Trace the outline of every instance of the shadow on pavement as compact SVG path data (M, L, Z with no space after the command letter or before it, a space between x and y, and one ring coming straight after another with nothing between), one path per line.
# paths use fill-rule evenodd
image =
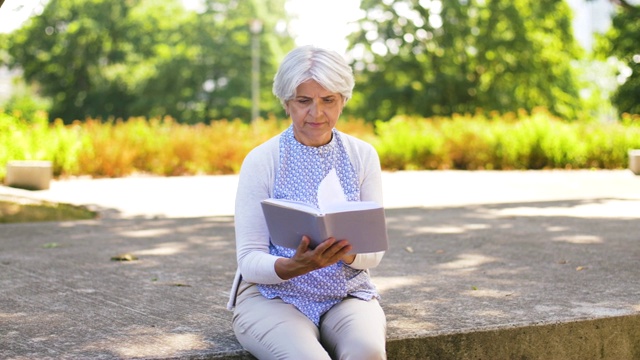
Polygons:
M224 308L235 269L233 217L162 219L116 219L108 217L89 221L0 225L0 319L2 323L1 358L180 358L207 357L246 358L231 331L231 313ZM390 340L633 314L640 312L638 275L640 211L626 217L618 216L639 203L617 199L584 200L480 205L462 207L387 209L391 246L381 265L371 273L381 292L388 320ZM112 261L110 257L128 252L139 258L129 262Z
M637 265L640 261L640 207L638 202L615 199L584 200L482 205L452 208L414 208L387 212L392 244L381 265L372 273L383 295L383 305L387 308L390 337L400 337L483 328L542 323L601 316L616 316L640 311L640 284L632 280L639 275ZM613 218L617 211L610 204L637 209L625 218Z

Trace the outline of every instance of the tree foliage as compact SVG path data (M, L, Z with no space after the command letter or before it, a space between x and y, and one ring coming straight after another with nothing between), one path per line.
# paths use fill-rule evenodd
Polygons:
M263 91L267 92L269 76L275 71L271 59L285 46L291 42L285 33L276 33L276 24L284 19L283 0L269 0L269 5L282 11L265 12L259 8L265 4L252 1L222 0L206 1L202 12L187 11L178 0L55 0L48 3L41 15L36 16L24 27L11 34L8 40L9 64L23 69L25 79L40 85L41 92L52 99L51 116L69 121L91 117L171 116L185 122L198 122L224 118L249 118L251 106L250 102L251 60L249 21L260 16L264 24L261 40L262 46ZM266 102L262 108L263 113L277 109L277 102Z
M606 34L598 39L596 51L600 57L608 57L613 56L617 58L627 66L626 71L631 72L626 74L620 74L624 81L613 94L611 101L617 108L619 112L623 113L640 114L640 6L634 6L622 0L612 21L612 26Z
M366 15L360 22L360 29L350 37L353 49L352 54L359 81L360 96L355 98L352 105L359 114L370 119L388 119L397 113L427 116L474 112L480 109L506 112L543 107L564 118L573 119L578 115L580 102L571 61L581 56L581 51L572 35L570 9L564 0L459 0L453 1L431 0L363 0L360 7L366 10Z
M179 0L50 0L42 13L34 17L22 28L7 36L0 35L0 62L23 70L25 80L51 103L51 117L71 122L75 119L143 116L154 117L169 115L184 123L207 122L213 119L249 119L251 110L251 34L248 27L252 19L262 19L260 72L261 115L284 113L270 91L272 78L280 60L294 43L286 31L285 0L203 0L203 7L198 12L186 10ZM580 99L576 61L583 56L572 35L570 9L565 0L383 0L361 0L361 6L366 15L358 24L360 29L350 36L351 50L358 86L344 114L374 120L387 120L398 114L428 116L496 110L501 113L545 107L552 113L566 119L578 119L587 108ZM611 32L603 39L602 52L622 59L632 71L612 100L621 112L639 113L640 59L637 49L640 27L637 8L619 0L624 6L616 17Z

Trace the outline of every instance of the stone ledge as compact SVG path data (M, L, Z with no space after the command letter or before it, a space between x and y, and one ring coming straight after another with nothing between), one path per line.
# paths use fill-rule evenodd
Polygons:
M439 201L427 207L388 209L389 234L393 244L380 266L371 270L388 320L388 350L390 359L412 359L447 358L444 351L452 351L448 358L609 359L640 359L638 259L639 207L638 178L626 170L611 172L542 172L502 173L446 172L410 174L412 181L393 182L393 188L416 189L414 196L441 196L457 206L439 206ZM236 341L231 328L231 313L224 308L235 269L235 250L233 217L147 217L139 216L127 218L108 217L87 221L0 225L0 303L3 333L0 358L17 359L252 359ZM216 192L229 192L228 187L209 186L199 191L197 201L217 200ZM85 204L96 204L107 210L128 208L92 201L88 194L106 192L103 186L81 194ZM531 191L539 201L514 201L510 186ZM458 183L476 192L486 192L491 202L478 204ZM115 198L138 206L139 201L129 196L141 187L122 186L128 196ZM109 257L124 253L136 255L139 261L113 262ZM162 201L180 207L155 186L148 186ZM66 195L78 196L78 186L73 182ZM29 192L30 197L44 197L47 192ZM195 188L193 179L179 189ZM175 177L163 180L175 188Z
M635 150L630 150L628 154L629 158L629 169L636 175L640 175L640 149L633 149Z
M52 178L52 163L49 161L8 161L6 168L6 174L5 183L7 186L32 190L45 190L49 189Z
M543 359L547 360L590 359L608 359L615 360L640 358L640 315L625 316L526 326L506 326L488 330L474 330L466 332L431 336L390 339L387 342L387 355L389 360L450 360L503 359ZM234 351L226 354L218 354L207 358L231 360L250 360L255 358L246 351Z
M640 315L625 316L519 327L507 327L436 336L390 340L387 344L388 359L452 360L491 359L596 359L640 359Z

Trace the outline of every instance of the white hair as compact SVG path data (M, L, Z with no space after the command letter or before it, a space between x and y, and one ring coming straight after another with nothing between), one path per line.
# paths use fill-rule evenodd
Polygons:
M313 46L307 45L295 49L288 53L283 60L274 78L273 89L274 95L279 98L280 102L284 105L296 96L296 90L299 85L310 80L314 80L328 91L341 94L345 102L352 96L352 92L355 82L352 69L347 63L344 58L334 51Z

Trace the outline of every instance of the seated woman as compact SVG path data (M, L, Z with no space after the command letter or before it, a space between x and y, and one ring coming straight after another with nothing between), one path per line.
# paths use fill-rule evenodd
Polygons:
M384 252L347 255L351 248L348 239L329 238L313 249L309 245L309 238L303 235L296 250L271 244L260 202L268 198L290 199L318 205L318 185L333 168L348 201L375 201L382 205L381 170L378 156L372 145L334 129L346 102L351 97L354 81L352 71L344 59L333 51L309 46L293 49L285 58L274 79L273 92L280 100L293 124L284 132L253 149L243 161L236 198L235 224L238 268L228 307L234 309L233 329L240 344L259 359L385 359L386 319L378 300L379 296L367 270L378 265Z

